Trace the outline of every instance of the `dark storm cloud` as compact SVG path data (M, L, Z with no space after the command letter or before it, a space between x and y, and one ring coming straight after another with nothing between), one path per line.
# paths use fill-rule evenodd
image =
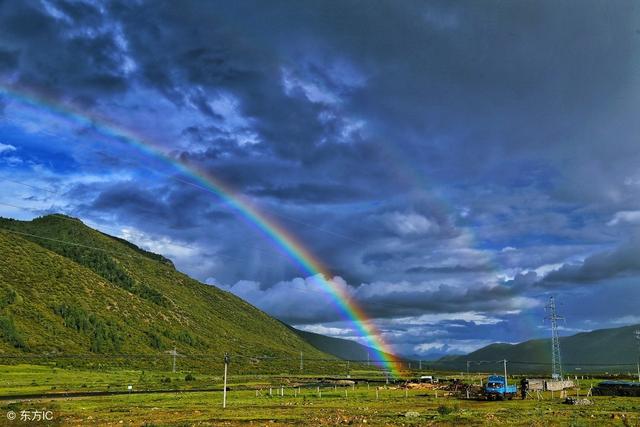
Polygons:
M422 274L426 273L447 274L472 273L492 271L493 267L488 265L467 266L459 265L451 266L432 267L422 266L412 267L404 271L409 274Z
M110 3L103 13L94 8L63 3L57 6L64 18L55 18L33 7L5 14L19 24L21 15L29 18L30 25L8 26L12 35L58 42L63 46L75 41L71 51L79 53L87 51L93 76L85 81L111 90L117 88L117 75L100 75L99 69L118 69L112 62L123 48L113 45L111 34L60 41L69 22L98 25L104 21L119 23L137 67L136 75L182 105L189 102L210 116L211 112L205 100L217 91L229 91L240 98L242 112L255 120L255 128L263 140L283 155L310 160L323 140L337 137L319 118L320 112L344 112L366 117L370 125L385 138L406 139L405 150L428 160L434 171L451 173L460 171L451 165L491 171L500 153L469 141L480 137L510 154L520 155L513 148L535 148L543 135L571 133L570 125L593 116L594 104L622 92L633 76L634 14L621 7L607 7L598 2L589 7L571 2L543 2L535 4L496 3L493 8L468 5L464 8L444 3L407 2L400 8L387 1L365 9L359 2L293 4L279 1L266 7L261 3L190 3L156 2L153 7L128 3ZM282 88L282 67L290 67L298 74L343 98L339 107L322 106L300 93L288 96ZM330 52L349 61L365 76L367 90L351 88L323 67L323 60L332 58ZM454 147L415 142L416 135L428 138L454 132ZM40 61L60 68L39 74L60 78L72 68L59 58L55 61ZM37 62L36 54L54 51L38 44L31 50L23 50L24 62ZM70 91L83 79L75 75L83 64L75 64L67 84ZM524 118L539 117L535 126L522 126ZM570 124L557 118L567 111L572 113ZM465 136L452 126L465 120ZM436 167L443 159L447 160L447 172ZM270 18L255 21L256 15ZM366 20L367 25L351 25ZM30 74L26 64L22 74ZM462 143L466 150L455 150Z
M521 295L525 289L524 278L519 280L495 285L488 285L480 283L474 284L465 288L446 285L440 285L433 289L424 290L408 288L379 293L371 292L374 286L380 286L380 284L363 285L356 293L363 301L363 305L367 307L370 315L383 318L391 318L399 315L410 316L417 316L430 313L457 313L473 311L485 313L503 312L522 308L522 301L513 298Z
M0 72L4 72L15 69L18 62L18 51L0 50Z
M493 315L500 317L500 329L514 321L499 310L527 310L524 302L551 291L595 299L593 288L607 294L607 284L640 275L635 257L638 243L623 243L637 225L640 184L638 143L640 106L638 6L632 2L570 1L470 2L252 1L110 2L26 1L0 3L0 81L70 101L153 142L172 156L227 183L287 229L334 273L343 276L366 310L383 321L393 340L404 340L409 351L433 338L393 322L399 316L480 312L478 319L449 319L435 335L449 348L471 337L457 332L467 328L487 339L497 339ZM175 171L116 143L89 149L100 135L88 126L63 139L52 136L59 123L42 132L42 123L25 123L22 107L7 99L0 125L29 128L22 139L40 137L38 146L24 144L3 126L1 143L15 145L30 163L20 168L49 180L54 173L63 181L92 175L66 192L61 204L86 216L134 226L144 232L198 245L200 252L187 251L181 262L200 279L215 278L256 304L286 320L307 323L335 320L335 311L308 303L303 294L293 297L288 286L292 278L306 275L238 214L213 195L173 178ZM5 154L0 172L13 176L18 158ZM55 156L42 141L61 142ZM206 264L223 250L227 261Z
M609 279L623 277L636 276L640 275L640 259L638 255L640 252L640 239L637 237L613 250L598 253L588 257L582 263L569 264L565 264L560 268L547 274L541 282L542 286L552 287L563 284L566 285L581 285L600 282Z
M82 103L94 103L97 97L124 91L128 85L123 65L126 61L122 49L118 44L114 33L99 10L90 4L61 2L47 9L44 2L6 2L0 5L0 49L9 54L13 67L9 74L15 76L19 85L29 87L36 87L45 91L74 99Z
M83 214L99 213L98 217L114 217L126 224L136 224L146 231L159 232L164 229L167 234L172 235L166 228L183 231L200 226L206 221L222 222L233 217L227 210L210 206L209 200L205 194L197 190L185 188L179 183L171 183L167 185L149 189L134 182L119 182L105 185L98 189L95 185L88 186L84 185L76 186L67 192L67 196L86 200L86 204L77 206L76 211ZM198 212L198 215L186 215L184 212Z
M300 183L294 186L279 187L271 188L260 188L251 190L251 194L261 197L267 197L300 203L330 203L351 202L356 201L363 196L362 192L339 184ZM369 196L365 192L364 196Z

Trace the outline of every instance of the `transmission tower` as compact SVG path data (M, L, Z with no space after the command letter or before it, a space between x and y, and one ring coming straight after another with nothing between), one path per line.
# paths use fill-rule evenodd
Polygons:
M638 342L638 356L637 367L638 381L640 384L640 329L638 329L634 331L635 337Z
M549 320L551 324L552 336L552 378L557 379L562 379L563 377L559 337L558 330L558 320L564 320L564 317L559 316L556 309L556 304L553 296L550 296L547 304L545 308L547 315L545 319Z

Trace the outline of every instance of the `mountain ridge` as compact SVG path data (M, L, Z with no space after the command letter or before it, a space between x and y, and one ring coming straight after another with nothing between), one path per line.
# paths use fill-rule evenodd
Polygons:
M244 369L281 371L290 367L301 351L315 359L330 360L334 357L315 348L277 320L229 292L199 282L176 270L170 260L142 249L131 243L88 227L79 220L59 215L49 215L28 221L0 218L0 353L2 357L23 357L36 354L77 354L85 358L117 353L138 354L150 360L176 347L186 357L184 362L197 366L221 363L223 352L232 352ZM215 361L202 361L195 356L210 353Z
M560 343L562 362L566 368L564 373L573 372L583 372L592 369L605 369L621 371L633 370L638 360L638 346L634 337L634 332L640 325L627 325L622 327L598 329L568 336L560 337ZM482 370L483 365L488 366L485 362L506 359L511 362L513 369L517 371L549 371L551 362L551 339L547 338L528 340L517 344L501 343L493 343L468 354L455 356L446 356L430 363L430 365L445 369L461 370L466 369L468 360L470 363L470 370Z
M286 325L307 342L322 351L344 360L357 361L365 362L366 361L378 361L380 353L376 350L353 340L329 336L302 330ZM387 353L382 353L389 358L397 358Z

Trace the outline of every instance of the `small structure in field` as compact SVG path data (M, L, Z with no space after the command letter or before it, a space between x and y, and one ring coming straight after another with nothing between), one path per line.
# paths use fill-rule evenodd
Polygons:
M565 389L574 388L574 382L569 380L550 380L539 378L535 378L531 379L528 379L528 391L560 391Z
M432 375L421 375L420 378L420 382L425 383L437 383L438 381L439 380Z

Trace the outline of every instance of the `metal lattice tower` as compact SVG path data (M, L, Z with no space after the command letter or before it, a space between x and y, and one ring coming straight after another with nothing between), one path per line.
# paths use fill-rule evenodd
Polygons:
M563 320L565 319L557 314L555 301L553 296L550 296L547 304L545 308L547 312L545 319L549 320L551 324L552 336L552 378L557 379L562 379L563 377L558 329L558 320Z
M640 384L640 329L638 329L634 331L635 337L638 342L638 356L637 367L638 381Z

